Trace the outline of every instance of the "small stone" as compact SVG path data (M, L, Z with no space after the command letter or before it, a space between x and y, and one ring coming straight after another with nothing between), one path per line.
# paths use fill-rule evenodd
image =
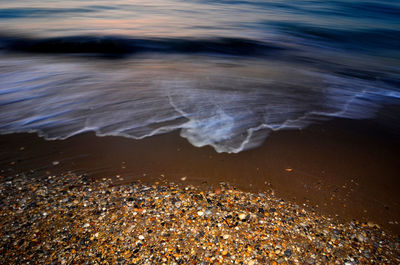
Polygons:
M378 225L377 225L374 223L370 221L368 221L367 224L367 226L371 228L378 227L379 229Z
M200 216L203 216L204 214L204 212L203 211L199 211L196 213Z
M285 257L290 257L292 255L292 251L290 249L286 249L284 252L284 254L287 256Z
M53 161L52 164L55 166L59 164L61 162L57 161Z
M238 216L240 220L242 220L246 219L246 214L242 213L240 214L238 215L240 216Z
M181 181L185 181L187 179L186 175L185 177L183 177L182 176Z
M356 237L359 242L365 242L366 240L366 238L361 234L357 234Z
M143 235L139 235L139 237L137 237L141 240L144 240L144 236Z
M230 235L226 234L224 236L223 234L223 239L229 239Z
M278 264L284 263L286 261L282 258L279 258L277 261Z
M309 258L311 257L308 258L305 260L306 264L311 264L309 265L315 264L315 259L313 258Z

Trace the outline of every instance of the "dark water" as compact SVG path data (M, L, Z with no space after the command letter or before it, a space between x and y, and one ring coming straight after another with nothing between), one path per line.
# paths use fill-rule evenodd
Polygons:
M389 130L398 130L400 98L400 1L314 1L310 0L288 1L279 0L269 1L194 0L190 1L103 1L99 0L41 1L0 1L0 133L23 132L37 132L49 139L62 139L86 131L95 131L99 135L119 135L138 139L177 130L195 146L211 145L219 152L238 152L260 145L271 131L303 128L313 123L339 117L354 119L383 119Z

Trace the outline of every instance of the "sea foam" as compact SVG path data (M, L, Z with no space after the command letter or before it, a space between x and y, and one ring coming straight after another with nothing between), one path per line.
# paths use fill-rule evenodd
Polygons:
M139 139L180 129L182 136L195 146L211 146L218 152L235 153L261 145L271 132L286 129L301 129L313 123L336 117L360 119L373 117L383 103L399 97L399 92L387 82L358 78L316 68L312 65L300 68L297 63L289 61L268 61L251 58L238 58L189 55L150 56L119 60L68 58L60 56L10 56L4 55L0 63L0 133L35 132L49 140L64 139L86 131L94 131L98 136L115 135Z

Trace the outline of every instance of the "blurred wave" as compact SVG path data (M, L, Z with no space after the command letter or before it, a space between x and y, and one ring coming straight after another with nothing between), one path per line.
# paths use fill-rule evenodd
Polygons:
M400 47L400 29L379 29L357 30L351 30L339 28L325 28L296 23L276 23L275 26L281 31L292 36L306 40L311 44L315 42L322 44L328 48L331 47L338 47L346 50L350 49L353 51L365 51L390 50L390 52L395 52L398 56L398 50Z
M159 0L151 2L120 0L116 1L62 0L56 8L51 0L3 1L0 6L0 133L25 132L37 132L48 139L62 139L87 131L95 131L99 136L116 135L138 139L177 130L195 146L212 145L216 151L234 153L259 146L272 131L301 128L336 117L352 119L378 119L388 124L388 128L400 131L397 111L400 105L400 2L384 0L335 1L233 0L184 1L176 0Z
M59 14L68 14L68 13L72 14L81 13L96 12L95 8L5 8L0 10L0 19L4 19L27 18L40 18L44 16L53 16Z
M124 55L155 52L160 53L208 53L226 55L232 55L259 56L271 54L271 51L276 52L286 48L277 46L271 43L262 42L255 40L235 38L185 39L169 38L147 39L120 37L116 36L103 36L99 37L93 36L75 36L38 39L0 35L0 48L9 51L14 51L36 53L86 54L113 55Z
M180 129L183 136L196 146L212 145L218 152L238 152L260 145L271 131L286 129L300 129L312 123L326 120L332 117L342 117L356 119L373 117L383 103L400 98L400 91L384 81L367 79L325 71L301 64L248 58L244 59L219 58L200 55L170 55L159 58L135 58L115 61L97 59L95 65L92 60L73 59L57 56L44 57L4 56L0 62L0 133L23 132L38 132L48 139L62 139L87 131L96 131L97 135L117 135L139 139L153 135Z

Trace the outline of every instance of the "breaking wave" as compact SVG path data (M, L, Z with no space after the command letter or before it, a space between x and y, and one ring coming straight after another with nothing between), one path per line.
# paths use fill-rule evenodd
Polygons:
M223 37L203 39L197 38L132 38L120 36L76 36L45 38L32 38L20 36L4 35L0 36L0 48L6 51L14 51L30 53L49 54L73 54L88 55L93 54L103 56L114 56L118 57L146 53L189 54L204 54L225 55L248 56L261 56L270 55L287 48L271 43L242 38L231 38Z
M398 1L380 0L345 0L325 1L195 0L130 1L126 0L95 4L90 0L71 1L63 0L56 8L48 1L5 1L0 10L0 133L36 132L48 139L63 139L82 132L95 131L98 136L116 135L138 139L177 130L195 146L213 146L217 152L234 153L259 146L271 132L288 129L301 129L311 124L328 120L335 117L351 119L373 119L399 127L400 85L400 5Z
M235 59L195 55L169 55L119 60L88 60L57 56L3 56L0 63L0 133L35 132L49 140L62 139L87 131L95 131L98 136L113 135L139 139L180 129L182 136L195 146L211 145L218 152L235 153L259 146L272 131L287 129L301 129L313 123L336 117L359 119L373 117L383 104L400 98L400 92L388 81L396 79L385 76L371 80L363 78L359 71L348 71L348 75L336 71L316 69L314 63L309 65L279 60L269 61L250 58Z

